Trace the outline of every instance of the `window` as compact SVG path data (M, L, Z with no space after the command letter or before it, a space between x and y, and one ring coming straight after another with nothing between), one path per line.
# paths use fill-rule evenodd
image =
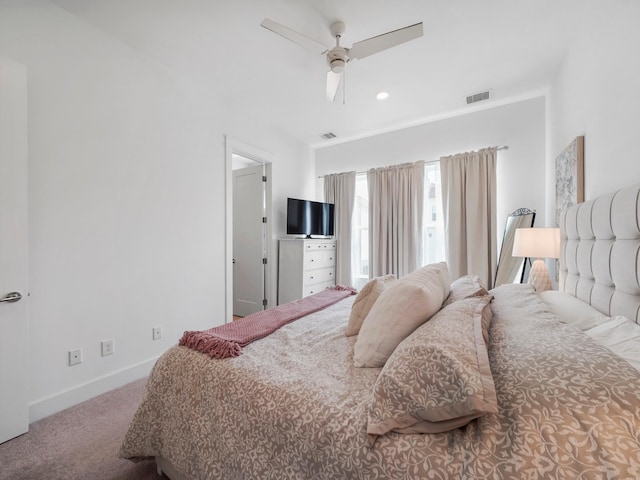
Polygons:
M445 260L444 245L444 230L442 210L440 175L440 164L436 162L425 165L425 181L423 215L423 243L421 255L425 265ZM367 177L366 173L359 173L356 177L356 195L352 223L352 285L356 288L360 289L369 281L368 207L368 196Z
M424 206L423 229L423 249L422 254L423 264L429 264L439 262L445 260L444 237L444 229L442 209L440 166L439 161L425 165L425 185Z
M366 173L356 175L356 188L353 217L352 218L352 285L358 289L362 288L369 280L369 255L368 232L368 190Z

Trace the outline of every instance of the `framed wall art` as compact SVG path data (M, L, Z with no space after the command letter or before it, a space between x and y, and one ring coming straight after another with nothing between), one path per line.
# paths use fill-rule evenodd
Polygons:
M559 225L560 216L563 210L571 206L584 201L584 136L577 136L556 158L555 172L556 190L556 224Z

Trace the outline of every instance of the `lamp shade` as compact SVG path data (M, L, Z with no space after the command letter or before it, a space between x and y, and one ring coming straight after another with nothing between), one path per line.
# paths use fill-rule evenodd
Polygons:
M560 248L560 228L518 228L516 230L513 248L512 252L512 256L517 257L544 258L559 258Z

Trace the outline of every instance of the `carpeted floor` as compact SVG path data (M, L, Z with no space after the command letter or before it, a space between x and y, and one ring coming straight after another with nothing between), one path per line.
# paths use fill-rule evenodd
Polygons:
M125 432L142 397L147 378L129 384L32 424L28 433L0 445L0 480L156 480L164 478L157 475L153 460L136 463L118 458L118 452Z

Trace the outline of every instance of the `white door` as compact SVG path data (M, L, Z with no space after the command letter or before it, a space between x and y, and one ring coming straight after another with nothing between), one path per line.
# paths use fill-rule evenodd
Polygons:
M27 283L27 109L26 68L10 60L0 58L0 443L24 433L28 430L28 350ZM23 297L16 301L19 295Z
M265 215L265 183L263 179L263 164L232 171L233 173L233 315L246 316L265 308L263 301L266 297L265 286L265 267L263 260L266 256L265 244L266 240L266 231L263 219Z

